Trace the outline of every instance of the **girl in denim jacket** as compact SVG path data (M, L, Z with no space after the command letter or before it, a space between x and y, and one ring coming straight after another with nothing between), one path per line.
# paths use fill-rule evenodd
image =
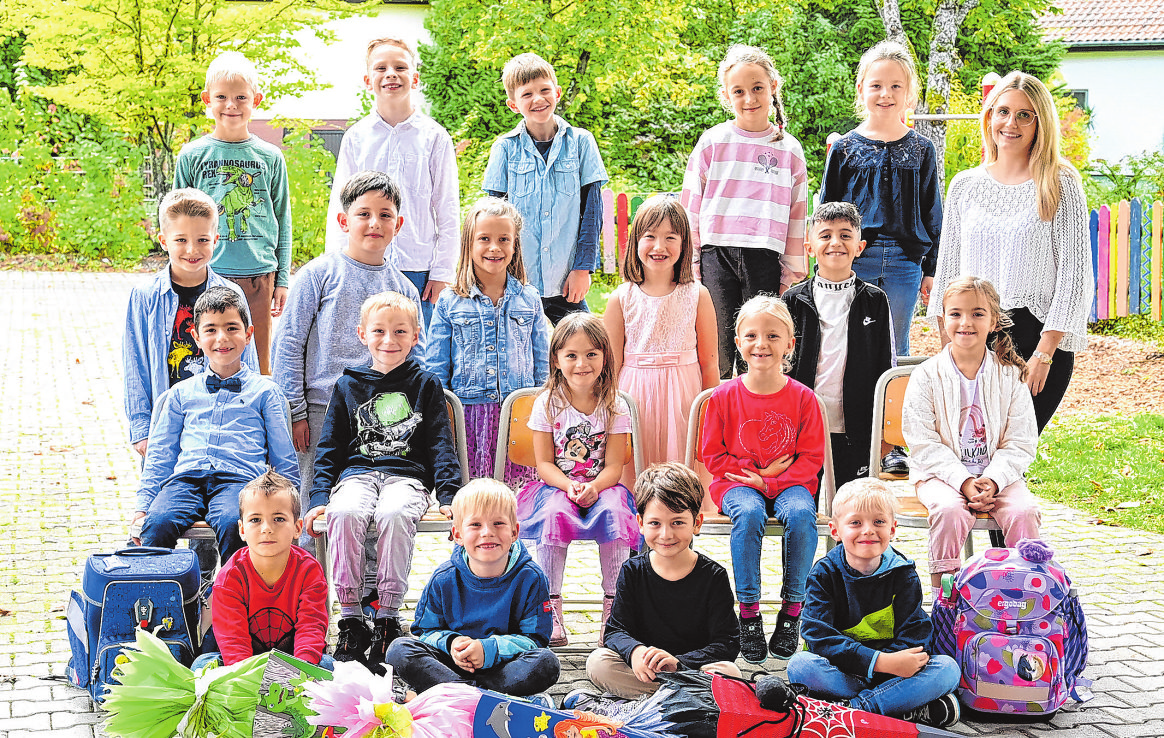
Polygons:
M459 263L453 286L442 292L435 307L428 333L425 360L426 368L438 376L446 388L456 394L465 407L470 477L492 477L501 402L512 391L545 383L548 373L548 346L549 326L544 316L539 291L527 283L520 245L521 217L513 204L488 196L474 204L462 227ZM506 481L516 487L534 479L534 472L508 463Z

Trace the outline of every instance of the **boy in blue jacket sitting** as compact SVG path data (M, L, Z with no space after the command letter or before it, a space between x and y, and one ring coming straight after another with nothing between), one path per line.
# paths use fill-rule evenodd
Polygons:
M420 597L411 630L414 637L398 638L389 646L385 660L418 693L445 682L460 682L515 696L531 696L553 687L560 673L560 662L548 646L551 629L548 580L518 539L516 499L511 489L496 480L479 478L462 488L452 500L454 551L451 558L436 569Z
M961 711L953 694L961 673L954 660L944 655L929 656L924 649L933 631L929 617L922 608L922 591L914 564L889 545L896 531L894 491L878 479L862 478L843 485L834 498L830 533L840 544L815 564L809 575L800 628L807 650L794 654L787 667L788 681L807 685L810 695L869 712L897 717L941 728L957 722Z

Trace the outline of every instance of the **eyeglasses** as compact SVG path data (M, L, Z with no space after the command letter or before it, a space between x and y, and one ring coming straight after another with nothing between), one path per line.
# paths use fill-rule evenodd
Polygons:
M993 110L993 118L997 121L1004 121L1012 117L1016 125L1023 128L1029 127L1035 123L1037 116L1035 112L1028 110L1018 110L1012 111L1005 107L1000 107Z

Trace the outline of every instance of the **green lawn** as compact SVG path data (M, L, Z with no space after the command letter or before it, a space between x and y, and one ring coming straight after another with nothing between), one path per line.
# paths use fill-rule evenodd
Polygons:
M1057 421L1047 428L1041 439L1037 459L1030 469L1028 480L1033 491L1040 496L1087 512L1106 524L1138 528L1164 534L1164 415L1143 414L1129 417L1072 417Z

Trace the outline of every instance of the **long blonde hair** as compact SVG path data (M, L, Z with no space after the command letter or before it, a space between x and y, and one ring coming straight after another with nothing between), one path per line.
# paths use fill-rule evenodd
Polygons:
M599 408L604 409L607 420L614 415L617 396L613 367L614 357L609 337L601 318L591 313L571 313L561 320L554 329L549 343L549 372L544 389L548 394L547 408L549 417L553 419L569 405L566 378L557 363L557 355L563 348L565 343L577 333L584 333L587 340L603 353L603 366L594 386L594 392Z
M993 351L1000 364L1018 367L1020 374L1020 380L1025 381L1028 375L1028 367L1026 362L1018 352L1009 333L1003 330L1013 326L1013 321L1009 315L1001 309L1000 295L992 283L988 279L972 276L965 276L954 280L947 287L942 296L942 314L945 315L945 305L947 300L959 294L970 292L976 293L986 301L992 320L995 324L995 330L988 335L987 348Z
M994 109L1000 96L1010 90L1020 90L1030 99L1036 115L1035 136L1029 152L1029 166L1035 185L1039 216L1042 221L1049 222L1053 220L1061 199L1060 173L1066 172L1080 182L1081 178L1076 168L1060 154L1060 134L1057 108L1050 93L1044 84L1036 77L1016 70L1009 73L995 86L985 102L981 115L980 124L985 150L985 165L993 164L998 158L998 147L991 135L991 121Z
M477 221L484 216L508 217L514 225L513 242L513 255L507 267L507 273L524 285L527 280L521 248L520 237L522 219L516 207L507 201L492 197L484 197L476 202L467 215L461 229L459 262L453 285L454 293L460 297L469 297L473 286L480 286L480 281L477 277L472 259L472 249Z

